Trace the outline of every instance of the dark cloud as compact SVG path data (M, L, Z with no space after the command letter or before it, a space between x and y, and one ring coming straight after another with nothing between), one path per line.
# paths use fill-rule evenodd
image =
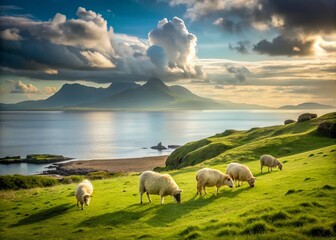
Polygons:
M164 49L161 47L156 45L152 45L152 46L148 48L147 52L147 56L150 58L151 62L157 66L157 67L162 68L166 67L168 65L168 61L167 56Z
M226 69L229 73L233 73L237 81L241 83L246 81L247 80L247 76L250 72L246 67L242 66L240 66L226 65Z
M171 5L184 4L187 6L186 16L193 20L198 20L204 18L212 20L214 24L226 31L234 33L252 29L263 31L269 29L275 29L278 33L278 37L272 41L265 39L257 43L255 50L260 53L272 55L285 55L289 56L314 54L314 51L310 51L312 42L317 40L303 41L299 39L313 39L309 37L320 35L328 35L336 33L336 0L256 0L242 1L220 0L203 1L195 0L173 0L169 1ZM243 46L237 45L230 48L240 51L244 53L245 49ZM301 51L295 52L291 51L290 47L294 47L298 44ZM331 46L322 48L328 52L334 51L334 47ZM281 49L271 49L272 47Z
M282 36L279 36L275 38L270 42L266 40L263 40L257 43L253 48L253 50L261 54L276 55L299 56L305 56L313 54L314 42L313 40L309 41L305 41L296 39L287 39Z
M230 44L229 45L229 49L237 51L243 54L247 54L249 52L251 45L250 41L246 40L242 41L238 41L235 46Z

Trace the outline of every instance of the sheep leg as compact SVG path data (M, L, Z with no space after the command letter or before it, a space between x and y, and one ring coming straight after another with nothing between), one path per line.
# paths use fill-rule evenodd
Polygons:
M81 203L81 210L84 210L83 205L83 203Z
M206 190L206 188L207 187L203 186L204 195L208 194L207 193Z
M219 188L220 187L216 186L216 197L218 194Z
M165 203L164 202L164 196L160 195L161 199L161 204Z
M199 192L201 197L202 195L202 186L199 182L197 185L197 191L196 195L198 195Z
M270 172L270 168L268 166L268 172Z
M142 201L142 197L144 192L139 192L140 198L140 204L144 203Z
M261 172L262 174L263 165L261 165Z
M79 207L79 201L77 199L77 207Z
M148 192L146 192L147 197L149 202L151 202L151 200L150 196Z

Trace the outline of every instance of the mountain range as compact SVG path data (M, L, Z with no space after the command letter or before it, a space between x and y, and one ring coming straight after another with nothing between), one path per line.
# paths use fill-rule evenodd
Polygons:
M327 105L311 102L305 102L307 103L303 103L296 105L286 105L278 108L281 109L334 109L336 108L335 106Z
M79 84L64 84L58 92L46 99L33 101L25 101L14 104L0 104L0 110L84 110L99 109L108 110L112 109L117 110L164 110L185 109L185 110L200 109L271 109L268 107L259 105L239 103L235 103L230 101L224 101L218 102L208 98L201 97L193 93L186 88L178 85L168 86L163 83L159 78L152 78L142 85L132 83L118 82L112 83L108 88L98 88L86 86ZM289 105L280 107L280 109L298 109L321 108L335 108L332 106L313 103L304 103L296 106Z
M159 78L152 78L143 85L132 83L123 83L119 82L113 83L107 88L98 88L90 87L78 84L64 84L59 91L45 100L25 101L14 104L0 104L0 110L49 110L62 109L66 110L81 109L121 109L152 110L195 109L246 109L267 108L259 105L232 103L228 101L220 103L208 98L204 98L194 94L186 88L178 85L168 86L163 83Z

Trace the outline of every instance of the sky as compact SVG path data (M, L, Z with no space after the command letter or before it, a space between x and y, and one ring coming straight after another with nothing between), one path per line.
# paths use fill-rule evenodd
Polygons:
M0 103L10 103L47 98L56 92L66 83L79 83L90 86L105 87L114 82L143 82L153 77L158 77L168 85L182 85L200 96L222 101L257 104L271 107L308 102L336 105L336 0L162 0L101 0L97 1L81 0L38 0L32 1L0 0Z

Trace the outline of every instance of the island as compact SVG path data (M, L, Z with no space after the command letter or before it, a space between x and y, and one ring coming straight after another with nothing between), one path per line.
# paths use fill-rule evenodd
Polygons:
M42 164L59 162L75 159L73 158L65 157L61 155L43 154L30 154L25 157L27 158L21 158L21 156L7 156L3 158L0 158L0 164L10 164L25 163Z

